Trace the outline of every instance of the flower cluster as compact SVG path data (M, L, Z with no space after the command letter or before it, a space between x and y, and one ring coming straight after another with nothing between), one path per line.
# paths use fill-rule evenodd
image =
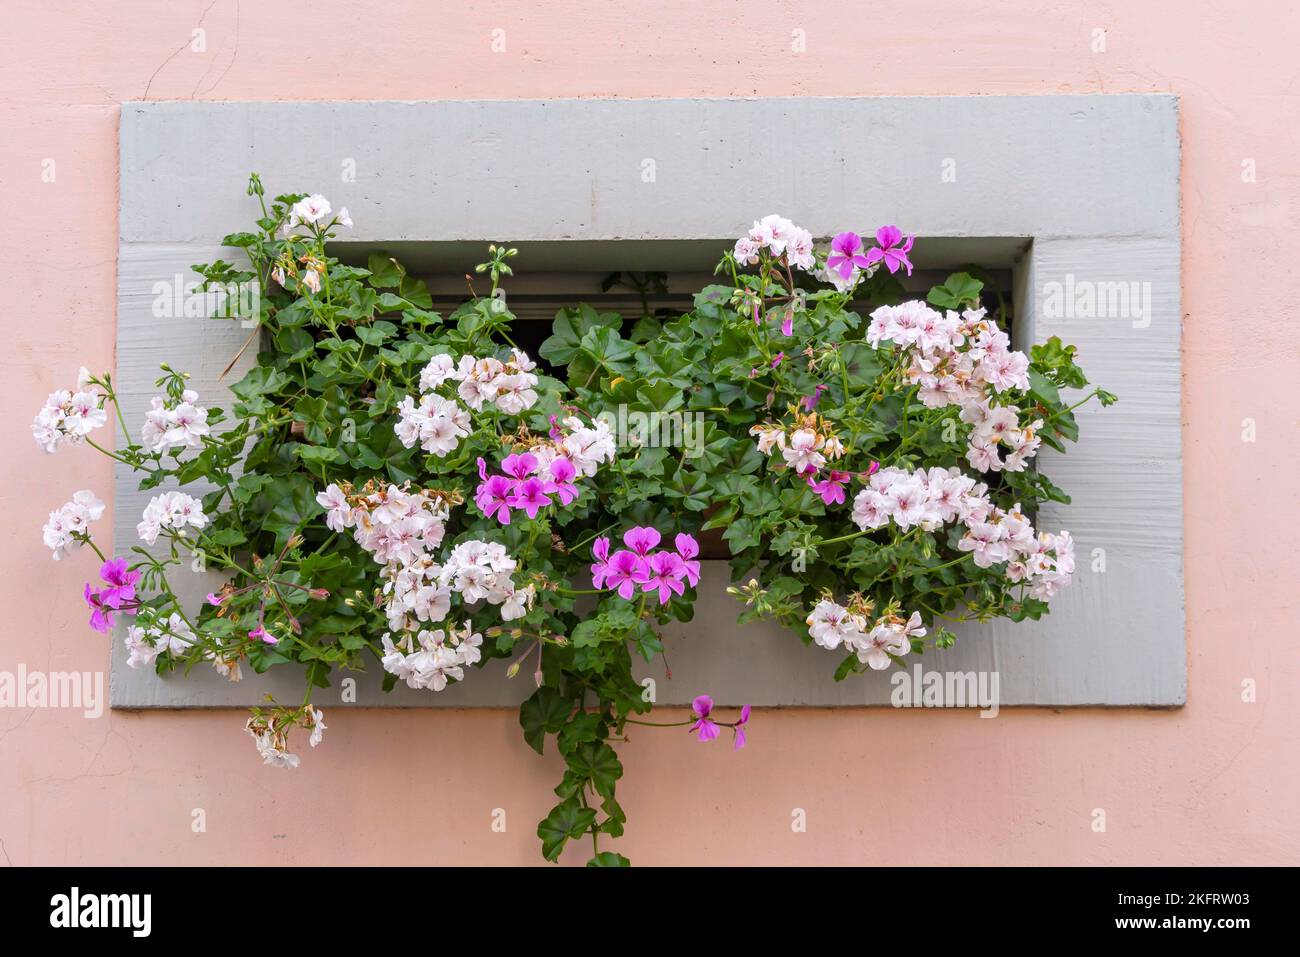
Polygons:
M1025 469L1029 460L1036 455L1042 441L1038 433L1044 425L1043 419L1036 419L1023 426L1020 421L1020 408L1011 404L992 406L981 400L964 406L961 412L962 420L972 425L967 454L967 460L972 467L982 472L993 471L1021 472ZM1000 446L1008 450L1004 459L1000 456Z
M289 752L287 738L289 731L298 726L309 731L309 745L314 748L321 743L326 726L323 720L323 711L308 704L291 709L276 706L267 711L255 707L245 726L265 764L285 768L296 768L301 761L297 755Z
M877 230L876 237L877 246L867 249L861 236L849 230L834 236L825 264L824 278L832 283L842 292L852 290L864 275L869 275L882 263L892 275L903 268L910 277L913 267L908 256L914 241L914 236L905 236L896 226L888 225Z
M80 371L76 390L60 390L50 394L34 419L31 428L36 443L48 453L54 453L62 444L81 445L88 434L107 423L108 414L104 406L104 396L87 388L91 383L90 373L83 367Z
M453 595L467 606L483 602L500 607L503 621L523 617L534 602L536 586L518 587L512 577L518 565L502 544L474 539L458 542L440 564L432 554L442 543L450 508L457 500L446 493L425 489L411 491L391 485L384 487L369 483L359 492L346 483L331 483L316 499L327 510L326 523L334 532L351 528L358 544L381 563L382 595L390 632L383 635L383 666L413 687L442 690L450 679L463 679L463 666L479 661L481 638L466 621L461 630L431 630L423 626L443 621L451 611Z
M912 471L890 467L878 470L868 478L866 487L855 497L851 519L864 531L880 528L891 522L904 531L918 527L930 532L958 519L967 524L982 521L995 510L987 495L988 487L954 467L947 469L937 467Z
M182 655L198 641L197 636L186 620L178 613L174 612L166 617L158 617L146 622L143 613L136 623L128 627L124 641L129 655L127 664L134 669L144 665L152 666L159 655L165 653L178 657Z
M444 374L458 382L457 393L472 410L479 411L487 404L492 404L505 415L518 415L532 407L539 398L535 388L539 379L533 371L537 366L529 357L518 349L513 349L512 358L504 362L492 357L478 359L464 354L454 372L444 373L441 367L433 374L433 378ZM427 366L421 377L422 385L430 370ZM429 365L433 366L441 357L434 357Z
M831 650L842 647L857 656L860 662L875 670L888 669L892 659L908 654L912 649L911 638L923 638L927 633L919 614L914 612L905 620L892 607L877 616L872 602L857 595L850 599L847 607L839 604L827 593L813 609L806 621L810 635L818 646Z
M1031 525L1020 512L1018 504L1009 511L995 509L987 521L971 526L958 545L959 550L971 552L976 566L984 567L1007 561L1006 574L1011 581L1028 584L1030 597L1048 601L1071 582L1074 565L1073 539L1068 531L1035 534Z
M144 510L141 521L137 526L137 534L146 544L153 546L163 529L172 529L182 536L186 535L186 528L203 529L208 525L209 520L197 499L178 490L154 496Z
M481 481L475 493L475 503L485 516L496 519L503 525L511 524L511 510L523 511L531 519L535 519L542 508L552 504L551 496L557 496L563 505L568 505L580 494L574 480L577 473L573 464L566 457L556 457L543 469L539 458L530 452L507 455L501 462L502 473L489 475L484 459L478 458L479 474Z
M353 222L346 207L341 207L337 214L331 216L332 206L322 194L313 194L304 197L292 205L278 232L279 238L286 240L322 239L336 226L352 228ZM271 271L272 278L282 286L286 286L288 278L292 277L304 288L315 294L320 292L326 279L327 267L325 260L311 249L296 256L292 243L286 243ZM306 234L298 234L297 230L304 230Z
M381 565L404 565L412 563L439 547L444 537L452 499L449 495L434 490L422 489L409 490L392 484L384 485L368 482L360 491L345 483L330 483L315 499L326 511L326 525L332 531L340 533L351 528L355 541Z
M291 207L290 213L283 226L283 233L286 237L294 230L303 226L318 228L336 223L350 229L353 223L346 207L342 207L334 218L330 219L332 208L328 200L321 194L313 194L303 198Z
M862 531L875 530L891 522L904 531L916 527L930 532L956 520L967 528L957 547L960 551L969 553L979 569L1007 562L1006 577L1015 582L1029 582L1033 598L1052 598L1061 587L1070 583L1073 566L1072 541L1067 531L1054 535L1038 535L1018 504L1007 510L997 506L989 499L987 486L955 468L934 468L911 471L889 467L873 474L854 500L852 518Z
M88 538L89 524L102 516L106 506L92 491L83 489L74 493L72 500L49 513L49 518L42 530L44 544L52 550L54 560L58 560L81 546Z
M591 427L585 426L578 418L570 416L563 423L568 433L554 425L550 440L529 437L523 446L526 450L506 456L501 463L501 473L489 474L485 460L478 458L480 483L475 492L475 503L483 514L505 525L511 524L511 511L521 511L534 520L542 508L551 505L556 498L567 507L581 494L575 479L594 477L600 464L611 461L616 453L616 444L608 423L599 420Z
M622 599L631 600L637 592L656 593L660 604L666 604L674 595L683 596L687 585L694 587L698 585L700 575L699 548L697 541L689 534L679 532L674 539L675 550L656 550L661 540L661 533L652 527L638 525L624 533L623 542L626 547L611 554L609 538L601 537L594 541L592 551L596 561L591 567L593 586L597 589L615 590Z
M382 664L385 670L415 689L444 690L450 678L458 681L464 678L464 667L480 661L482 635L474 632L470 624L466 621L461 629L452 628L403 633L395 643L387 633L382 638L383 657Z
M770 214L755 222L747 234L736 241L733 252L736 262L741 265L755 265L759 262L761 250L766 250L774 257L779 259L784 256L790 265L805 271L812 271L816 265L812 233L795 225L789 220L775 214Z
M185 389L177 400L155 395L151 400L151 407L146 413L141 435L142 444L149 452L160 453L176 447L196 448L201 446L203 437L210 433L207 410L198 404L198 394L193 390Z
M888 340L906 351L905 381L918 387L918 399L928 408L960 405L962 421L973 425L967 456L969 464L980 471L1022 471L1042 443L1035 431L1043 427L1041 419L1021 426L1019 408L1010 404L991 406L991 398L1013 389L1029 389L1029 358L1022 352L1011 349L1009 336L987 317L984 308L939 312L920 301L909 301L896 306L883 306L873 311L866 339L875 347ZM1005 460L998 455L1000 444L1009 450Z
M400 441L408 448L418 445L425 451L442 457L455 450L461 440L471 433L470 415L453 399L439 394L435 391L450 381L458 382L456 394L471 410L480 411L489 403L504 414L519 415L537 403L535 364L525 353L515 349L508 361L463 355L457 364L449 354L434 355L421 372L419 382L421 397L405 396L398 407L398 421L394 429Z
M442 457L454 451L462 439L469 435L471 427L470 415L453 400L431 392L421 396L418 402L411 396L404 397L398 407L399 418L395 430L400 442L409 449L418 444L425 452Z
M781 454L785 467L793 469L798 475L810 478L829 463L842 457L846 450L831 424L815 412L800 413L795 407L790 410L794 417L791 424L765 423L752 426L748 433L755 438L758 451L763 455Z
M442 567L439 580L470 605L485 600L491 605L501 606L503 620L513 620L523 616L531 606L536 587L530 585L521 589L516 587L512 577L518 566L516 561L500 543L471 539L457 544L448 555Z

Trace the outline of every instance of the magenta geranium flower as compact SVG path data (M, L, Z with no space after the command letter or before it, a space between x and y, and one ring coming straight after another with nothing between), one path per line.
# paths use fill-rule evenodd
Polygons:
M851 473L833 470L829 473L828 477L819 481L815 475L809 475L807 479L808 484L816 494L820 496L826 505L845 503L846 497L845 489L851 478Z
M574 466L567 458L560 457L553 460L549 469L551 481L546 483L546 493L551 494L556 494L565 506L578 497L579 491L573 480L576 476L576 470Z
M510 508L525 511L530 519L536 518L537 514L542 508L552 503L547 494L546 483L537 478L529 478L518 483L514 494L508 501Z
M802 403L807 411L813 411L818 404L823 393L829 390L829 386L823 384L819 384L815 386L812 394L803 398Z
M632 599L636 593L637 579L642 569L645 560L630 550L620 550L609 559L604 578L605 586L616 590L619 595L626 600Z
M644 558L660 543L661 537L660 533L652 527L639 527L628 530L624 535L623 540L626 547L640 557Z
M511 502L515 493L516 483L501 474L488 478L480 484L475 494L475 502L484 515L490 518L495 518L503 525L509 525L511 521L510 516Z
M713 707L713 699L707 695L702 695L695 698L692 703L692 710L698 720L690 727L689 732L699 732L699 741L710 741L716 739L720 733L720 727L709 718Z
M91 628L102 633L106 633L112 628L112 614L114 610L104 605L96 591L92 589L90 584L86 583L84 589L84 598L91 611L89 622Z
M660 604L667 604L673 594L680 595L684 594L685 586L683 582L686 572L685 565L681 557L674 552L660 551L652 554L645 560L638 578L638 582L646 593L657 592Z
M128 569L125 557L105 561L101 567L100 574L107 587L93 589L89 583L85 584L83 596L91 612L89 623L93 629L105 634L112 628L112 617L115 612L135 614L135 586L141 576L141 572Z
M781 325L781 331L784 336L789 337L793 335L793 311L786 313Z
M117 558L105 562L101 567L100 576L110 586L98 592L101 601L110 608L117 609L121 608L123 603L135 599L135 585L141 577L141 572L128 570L126 558Z
M270 633L266 631L263 625L259 623L258 627L248 633L248 637L254 639L259 639L265 643L273 645L278 644L279 639L275 637Z
M591 569L594 588L600 589L604 587L605 580L610 571L609 555L610 539L603 537L595 539L592 548L593 556L597 561L591 565Z
M844 281L850 278L855 267L863 269L867 268L871 262L864 254L862 238L851 230L839 234L833 239L827 261L827 268L832 271L838 273Z
M735 738L733 750L738 750L744 747L747 742L746 731L744 726L748 723L751 712L751 706L747 704L742 707L740 718L733 727Z
M501 464L503 473L516 479L523 480L537 471L539 464L537 458L531 453L523 453L521 454L513 454L503 459Z
M867 252L866 257L868 264L883 261L891 274L896 273L899 268L905 268L908 275L912 274L913 266L907 255L913 246L914 236L909 235L905 239L901 231L895 225L881 227L877 232L876 237L878 245Z
M695 560L699 553L699 547L697 542L690 534L680 533L675 536L675 546L678 554L683 560L683 575L692 588L698 585L701 566L699 560Z

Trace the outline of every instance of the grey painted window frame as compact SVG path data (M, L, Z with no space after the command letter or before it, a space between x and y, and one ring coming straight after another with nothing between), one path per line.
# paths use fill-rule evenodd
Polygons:
M161 360L189 370L206 403L229 406L218 374L248 334L235 323L153 316L154 285L230 251L217 246L220 237L245 226L252 211L243 191L248 171L256 168L273 190L315 188L352 211L361 243L525 242L587 244L611 241L716 240L741 234L754 217L777 210L822 235L894 221L925 239L987 237L1024 249L1015 267L1019 347L1054 334L1079 345L1090 377L1123 398L1113 409L1080 409L1081 442L1064 458L1045 450L1040 466L1075 496L1072 505L1044 507L1039 527L1071 529L1079 546L1079 573L1044 621L968 628L953 649L921 658L927 669L998 672L1002 705L1175 707L1186 700L1180 393L1180 235L1178 102L1170 94L1085 96L239 103L127 103L122 105L117 377L129 422L140 422ZM891 688L888 671L838 683L830 677L839 658L768 625L736 626L736 606L724 594L726 563L707 569L694 623L669 629L665 642L675 679L654 666L660 704L682 704L704 690L726 705L839 706L888 704ZM233 686L205 668L159 680L150 669L131 670L119 639L112 651L111 704L117 708L237 707L301 693L301 676L281 668ZM357 677L356 707L512 707L531 691L526 676L510 682L495 664L442 693L379 690L377 668ZM1149 281L1153 307L1145 320L1048 316L1043 295L1069 276L1077 282ZM145 494L125 467L115 477L115 538L119 554L132 545ZM196 601L212 583L196 573L177 586ZM1096 549L1104 550L1105 572L1094 571Z

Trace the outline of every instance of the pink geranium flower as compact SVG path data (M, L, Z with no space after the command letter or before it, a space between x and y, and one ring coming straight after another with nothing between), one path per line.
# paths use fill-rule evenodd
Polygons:
M610 572L609 554L610 540L604 537L600 537L593 542L592 552L597 561L591 565L593 587L599 589L604 587L605 581Z
M109 587L99 590L99 597L104 604L113 609L120 609L124 603L135 599L135 585L141 577L141 572L128 570L127 559L123 557L106 561L101 568L100 575Z
M273 645L278 644L278 639L264 629L263 624L259 623L258 627L248 633L248 637L252 639L259 639L267 644Z
M660 604L667 604L673 594L680 595L684 594L685 586L683 582L686 572L685 565L681 557L674 552L660 551L652 554L646 560L637 579L645 593L657 592Z
M744 726L748 723L751 712L751 706L747 704L742 707L740 718L733 727L735 737L733 750L738 750L744 747L747 742L746 730Z
M539 464L537 458L531 453L524 453L520 454L513 454L503 459L501 464L502 470L507 475L519 480L523 480L537 471Z
M637 578L642 569L645 560L630 550L620 550L609 560L604 577L605 586L616 590L621 597L628 601L634 597L638 583Z
M84 589L84 598L91 611L89 622L91 628L102 633L107 633L111 629L113 610L104 605L99 596L98 592L92 589L90 584L86 583Z
M828 477L819 481L815 475L809 475L807 479L808 484L816 494L820 496L826 505L841 504L846 501L846 494L845 489L851 478L851 473L832 470Z
M517 483L502 475L495 475L482 482L475 493L475 502L484 515L490 518L495 518L503 525L510 525L510 510Z
M693 732L699 731L699 741L710 741L716 739L720 733L720 727L709 718L713 707L713 699L707 695L702 695L695 698L692 703L692 710L697 719L688 731Z
M876 237L878 245L867 252L866 257L868 264L883 261L891 274L895 273L901 268L905 268L908 275L912 274L913 266L907 255L913 246L914 236L909 235L905 239L901 231L895 225L881 227L877 232Z
M812 394L803 398L802 403L807 411L813 411L818 404L823 393L829 389L829 385L821 384L816 385Z
M508 503L511 508L525 511L530 519L535 518L542 507L552 504L547 494L546 483L537 478L529 478L518 483L514 495L509 498Z
M626 547L643 559L660 543L661 537L660 533L652 527L644 527L638 526L627 531L623 538Z
M547 482L545 491L549 494L557 494L563 504L567 505L579 496L579 491L573 480L576 476L576 468L567 458L559 457L552 461L549 469L551 481Z
M827 261L828 270L838 273L842 280L850 279L854 268L866 269L872 262L864 255L862 238L851 230L839 234L833 239Z
M95 630L105 634L112 628L112 615L119 611L126 614L135 614L135 586L141 576L141 572L128 570L126 558L117 558L102 563L100 574L107 587L93 589L89 583L85 584L83 596L91 611L89 625Z
M680 533L675 536L675 544L678 554L683 560L682 564L684 577L691 587L697 587L699 580L701 566L699 560L695 560L699 553L699 547L697 542L690 534Z

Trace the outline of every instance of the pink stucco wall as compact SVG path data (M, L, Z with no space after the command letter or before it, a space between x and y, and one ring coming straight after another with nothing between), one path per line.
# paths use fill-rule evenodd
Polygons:
M0 181L5 185L0 259L8 345L1 355L4 551L0 564L0 669L105 670L107 642L85 628L79 589L95 564L88 551L54 567L38 536L46 512L74 487L111 488L109 467L86 451L46 457L32 444L27 423L44 396L86 366L113 366L118 103L137 99L375 99L828 94L953 94L1170 91L1183 97L1184 393L1188 703L1180 712L1019 710L985 721L970 713L862 711L757 713L749 749L737 755L646 730L624 749L630 834L619 848L641 863L1300 863L1300 771L1296 763L1299 558L1291 530L1299 516L1296 381L1300 380L1294 238L1300 225L1298 15L1292 3L1230 3L952 2L857 6L769 0L619 4L573 0L502 4L387 0L376 17L359 17L366 0L266 5L229 0L122 0L107 5L55 0L9 0L0 31ZM326 743L291 774L261 766L235 712L111 714L97 721L59 710L0 710L0 863L531 863L539 859L534 831L558 769L524 747L513 712L348 712L334 707ZM506 28L507 53L488 52L492 28ZM791 809L807 810L807 833L791 832ZM508 810L506 833L489 828L494 807ZM207 833L191 832L192 809L206 810ZM807 53L790 52L794 29L807 31ZM1108 31L1104 54L1090 49L1095 27ZM1242 680L1257 682L1258 701L1242 702ZM1242 160L1255 160L1258 181L1242 182ZM188 49L201 20L208 52ZM1107 811L1106 833L1091 829L1094 808ZM1241 441L1245 418L1257 422L1258 441ZM44 159L57 162L56 182L41 181Z

